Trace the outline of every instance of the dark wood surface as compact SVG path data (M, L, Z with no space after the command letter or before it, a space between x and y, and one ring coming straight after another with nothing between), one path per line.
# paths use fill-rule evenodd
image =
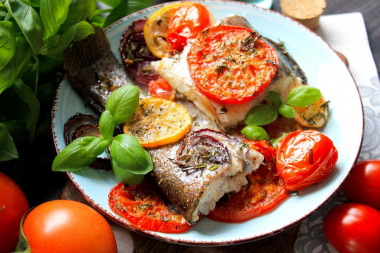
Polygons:
M0 163L0 170L11 176L21 187L25 193L29 201L31 207L35 206L45 201L60 198L63 192L62 189L68 180L64 173L55 173L51 172L51 165L55 155L55 151L50 130L50 119L48 115L43 121L42 126L36 134L36 139L33 143L29 144L21 151L20 155L21 159L5 163ZM361 12L364 18L371 48L377 68L379 74L380 54L380 0L327 0L327 6L323 15L353 12ZM228 252L232 251L251 252L291 252L294 241L298 230L298 225L274 236L250 243L228 247L218 248L207 248L206 252ZM204 252L198 248L168 244L134 234L133 236L136 252L150 252L154 249L165 249L166 252ZM281 12L279 0L275 0L272 9ZM50 111L52 108L42 108L42 110ZM74 189L70 189L71 193L76 191Z

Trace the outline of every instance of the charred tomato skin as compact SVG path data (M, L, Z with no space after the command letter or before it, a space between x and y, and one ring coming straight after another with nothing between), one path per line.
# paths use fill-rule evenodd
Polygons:
M343 184L342 189L344 193L351 201L366 204L380 210L380 160L368 160L364 161L361 161L355 164L351 170L349 175Z
M341 253L357 253L380 252L380 212L369 206L356 203L349 203L337 206L330 210L325 218L323 227L325 235L329 242Z
M320 182L326 179L334 168L338 158L338 152L333 143L332 140L322 133L315 130L301 130L290 133L280 140L276 147L276 151L277 171L278 175L282 177L287 185L287 189L291 191L297 191L316 183Z

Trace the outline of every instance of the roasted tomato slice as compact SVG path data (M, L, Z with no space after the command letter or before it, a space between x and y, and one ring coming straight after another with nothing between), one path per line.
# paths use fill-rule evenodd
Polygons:
M196 3L191 4L183 5L178 7L175 11L170 18L167 33L167 40L170 53L171 52L181 52L186 45L189 38L193 38L197 36L197 34L204 30L206 28L211 26L215 22L210 12L203 5Z
M279 65L279 58L275 49L270 46L259 37L252 30L242 27L227 26L219 25L205 30L197 36L188 54L187 59L190 74L196 85L201 92L209 98L221 103L228 104L238 104L246 102L259 95L269 84L276 73Z
M162 196L160 195L158 190L149 179L144 179L144 181L137 185L127 185L120 183L111 190L109 194L109 205L112 211L124 218L133 225L140 229L166 233L181 233L187 230L191 225L185 221L181 215L170 209Z
M153 80L149 83L149 91L152 97L163 98L169 100L174 100L175 96L175 90L173 90L169 83L162 77L157 78L159 79Z
M275 158L275 149L266 141L247 141L248 145L252 148L262 153L265 157L264 164L257 170L248 175L248 184L241 189L238 193L234 192L228 194L219 201L215 209L209 213L208 217L211 219L224 222L243 222L258 216L272 209L287 197L284 180L276 175Z
M277 152L277 172L285 181L288 190L300 190L312 184L320 182L327 178L328 176L334 168L338 158L338 152L333 143L327 136L320 132L315 130L299 130L291 133L287 135L278 143L276 148Z

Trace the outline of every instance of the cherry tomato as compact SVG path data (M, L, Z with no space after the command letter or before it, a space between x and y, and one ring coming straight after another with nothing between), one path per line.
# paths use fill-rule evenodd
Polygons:
M248 184L241 189L238 193L234 192L228 194L219 201L215 209L209 213L208 217L211 219L224 222L242 222L251 219L271 210L287 197L287 195L284 181L280 177L276 175L275 156L275 149L266 141L246 141L251 148L256 150L264 155L264 164L257 170L248 175Z
M140 229L168 233L180 233L190 229L190 224L185 221L181 215L169 209L159 191L147 178L143 182L137 185L127 185L120 183L111 190L109 194L109 203L111 210L123 217L133 225Z
M41 204L35 208L27 215L23 225L24 234L29 244L32 253L59 252L65 253L70 252L74 253L97 252L111 253L117 251L116 241L112 230L109 224L104 217L92 208L79 202L68 200L53 200Z
M211 27L200 33L194 41L188 54L187 59L190 74L199 90L206 96L215 101L226 104L238 104L247 102L260 94L269 84L276 73L279 63L279 58L275 49L274 49L256 35L252 30L242 27L226 26L220 25Z
M345 181L342 187L343 191L348 198L354 202L366 204L380 210L380 160L370 160L366 161L362 161L355 164L346 180Z
M285 136L278 144L276 148L277 152L277 172L285 181L288 190L300 190L312 184L320 182L327 178L328 176L334 168L338 158L338 153L331 139L317 130L299 130L291 133Z
M150 81L149 86L149 91L152 97L163 98L169 100L174 100L175 96L175 92L170 85L163 77L159 77L158 79Z
M4 174L0 172L0 253L6 253L14 251L16 245L18 241L19 236L20 222L23 216L29 209L29 205L27 200L24 194L18 185L10 178Z
M197 34L213 24L213 18L205 6L197 3L193 3L190 5L183 5L175 9L175 12L170 16L169 23L167 33L167 40L170 53L171 52L181 52L186 45L189 38L194 38Z
M370 206L354 203L340 205L332 209L327 215L324 221L324 233L331 244L341 253L365 253L380 252L380 212Z

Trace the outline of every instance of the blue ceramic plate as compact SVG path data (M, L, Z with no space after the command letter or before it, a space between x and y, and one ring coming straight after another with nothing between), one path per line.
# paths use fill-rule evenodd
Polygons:
M363 114L361 100L355 83L347 68L334 51L318 36L303 26L278 13L241 2L225 1L200 1L212 12L217 20L230 14L238 14L244 16L256 30L264 36L276 41L281 41L285 43L286 48L299 64L306 74L310 85L320 88L326 99L331 100L330 107L330 118L323 132L333 140L339 152L339 158L335 169L328 179L303 191L297 196L291 196L271 212L243 223L233 224L217 222L204 218L187 232L180 234L167 234L137 230L122 218L112 212L108 205L108 194L111 188L117 184L112 172L105 172L89 169L85 169L77 173L68 173L69 177L88 201L99 211L109 218L130 229L152 237L171 242L185 244L210 245L225 245L253 240L274 234L299 222L325 204L330 197L337 191L356 159L361 145L363 132ZM83 102L65 79L58 88L53 109L52 129L57 152L65 148L63 132L64 123L77 112L94 114ZM106 29L114 53L119 59L118 50L120 36L132 21L148 17L164 5L158 5L125 17Z

